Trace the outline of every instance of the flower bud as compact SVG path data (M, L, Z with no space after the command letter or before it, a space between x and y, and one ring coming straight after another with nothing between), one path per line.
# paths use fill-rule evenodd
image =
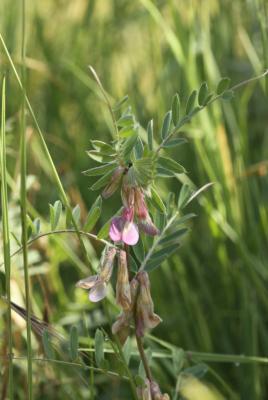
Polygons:
M109 247L105 252L103 259L101 263L101 268L99 276L101 280L107 283L110 279L112 274L113 268L114 259L116 255L116 249L113 247Z
M121 250L119 256L119 261L117 277L116 292L116 299L117 303L121 306L123 310L129 310L131 306L131 295L130 288L128 271L127 262L127 256L125 251Z
M112 326L112 332L113 334L117 334L121 343L124 344L124 343L129 335L130 328L130 324L133 317L133 311L136 299L138 288L139 283L138 282L134 277L130 283L131 302L130 309L122 311L119 315L118 315L116 320Z
M115 170L112 176L110 181L103 191L102 193L102 197L105 199L109 198L115 192L119 186L122 176L124 172L125 168L121 166L118 166Z
M137 324L136 331L137 335L140 337L144 336L145 330L155 328L162 320L158 315L154 313L154 306L150 291L150 283L148 273L143 271L136 276L140 284L140 288L137 300L136 315L136 320Z
M162 394L158 384L154 381L152 381L150 385L151 390L152 400L170 400L170 398L168 394Z

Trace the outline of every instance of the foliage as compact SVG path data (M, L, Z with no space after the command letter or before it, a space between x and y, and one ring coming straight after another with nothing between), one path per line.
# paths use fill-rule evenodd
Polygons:
M116 398L130 398L129 379L136 375L134 385L144 383L144 376L133 339L127 341L122 351L110 339L110 326L118 311L110 287L105 307L92 305L84 292L74 288L74 282L96 270L103 246L110 245L108 234L112 216L121 212L118 194L105 201L99 195L120 163L133 166L134 177L143 188L150 186L149 211L161 234L152 240L144 235L131 251L131 268L134 272L141 266L150 272L155 308L164 321L152 335L146 334L145 344L152 371L162 389L178 399L187 381L195 388L196 382L185 378L192 376L216 386L225 398L265 398L267 391L267 375L264 358L267 332L267 276L265 264L267 257L267 144L265 126L267 110L265 99L268 79L250 83L238 92L234 83L262 73L267 67L267 34L265 24L266 2L230 2L210 1L207 7L183 1L177 4L144 0L137 2L83 2L78 0L61 6L56 2L34 2L27 5L27 106L32 105L28 112L26 130L28 159L27 168L27 220L28 266L33 314L31 318L34 398L55 396L56 388L60 398L106 398L112 383ZM1 267L1 294L8 294L9 281L11 286L11 299L23 307L8 303L17 312L12 314L14 385L16 398L25 398L27 373L24 362L27 345L24 325L18 314L26 320L21 252L23 243L20 225L19 165L18 133L22 125L18 116L21 106L21 92L1 43L1 73L7 71L6 151L7 165L1 168L6 173L11 261L11 281ZM4 0L0 7L1 33L18 71L18 62L21 12L17 5ZM0 326L2 354L7 354L8 314L3 297ZM97 81L92 79L86 68L89 63L94 66L107 93L105 99ZM197 198L199 205L191 202L206 182L216 183L205 195ZM0 363L2 397L7 387L6 363ZM7 209L7 203L2 196L2 219ZM8 257L8 243L4 242L5 257ZM115 116L113 121L107 99ZM3 236L9 231L3 224ZM109 93L122 100L115 101Z

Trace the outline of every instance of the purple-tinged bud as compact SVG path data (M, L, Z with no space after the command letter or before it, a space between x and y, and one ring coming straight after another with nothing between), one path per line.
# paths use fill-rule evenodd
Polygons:
M120 184L121 179L123 175L125 168L121 166L118 166L115 170L108 184L104 189L102 193L102 197L105 199L109 198L118 188Z
M105 253L101 264L101 268L99 276L100 276L100 279L106 282L108 282L110 279L112 274L114 261L116 254L117 250L115 249L117 248L111 247L107 249Z
M144 191L140 188L136 188L135 191L135 213L137 217L138 221L138 225L139 229L149 235L154 236L158 234L159 234L159 230L157 228L153 223L149 214L147 204L146 206Z
M150 384L152 399L153 400L170 400L170 398L168 394L162 394L158 384L154 381L153 380Z
M116 320L112 326L112 332L113 334L117 334L121 343L124 344L124 343L129 335L130 329L130 324L133 317L133 311L135 304L139 283L134 277L130 283L131 302L130 309L123 311L118 315Z
M144 270L137 275L137 278L140 284L140 289L138 294L136 312L136 334L140 337L144 336L145 330L148 329L152 329L156 327L162 320L158 315L154 313L154 306L150 291L150 283L148 274Z
M130 289L129 278L127 262L127 256L125 251L121 250L119 256L119 260L117 277L116 292L116 298L117 304L121 306L123 310L129 310L131 306L131 293Z

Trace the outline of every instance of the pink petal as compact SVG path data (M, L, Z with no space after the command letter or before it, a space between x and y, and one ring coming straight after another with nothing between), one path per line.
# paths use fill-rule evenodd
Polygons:
M98 275L93 275L81 280L76 283L76 287L86 289L91 289L96 283L98 279Z
M110 227L109 233L110 239L116 242L122 240L122 232L124 224L122 217L114 217L112 220Z
M134 245L138 242L139 238L139 234L137 225L135 223L131 222L126 222L122 233L122 239L124 242L125 243L129 245Z
M90 301L95 302L97 302L101 300L106 296L107 292L107 286L105 282L100 282L90 289L89 296Z

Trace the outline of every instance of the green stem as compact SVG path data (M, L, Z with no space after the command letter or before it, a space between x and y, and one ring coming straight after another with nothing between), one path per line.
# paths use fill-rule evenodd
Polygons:
M26 307L27 343L27 381L28 399L32 400L32 356L31 333L31 302L30 285L28 268L27 227L27 205L26 207L27 199L26 187L27 169L27 160L26 137L26 124L25 101L25 97L23 94L22 97L21 124L20 147L20 170L21 174L20 187L20 197L21 215L22 237L23 262L24 274L25 295ZM25 55L26 49L25 38L26 34L25 30L26 14L26 0L22 0L22 41L21 54L22 66L21 68L22 84L25 88L26 75L25 77Z
M12 343L12 330L11 307L10 282L11 270L10 247L9 231L8 210L7 184L6 175L6 154L5 131L5 79L4 77L2 88L2 107L1 130L1 193L2 215L3 241L4 262L5 266L6 282L6 291L8 307L7 318L8 344L8 358L9 378L8 382L9 392L9 399L11 400L14 398L13 383L13 376Z
M78 232L74 229L61 229L63 230L58 230L46 232L38 235L33 238L27 242L27 246L29 246L38 240L43 237L49 236L57 234L66 234L68 233L75 234ZM106 245L107 246L116 248L118 247L109 242L103 239L99 239L96 235L86 232L79 230L79 234L95 240ZM23 247L19 247L16 251L12 253L10 257L12 257L20 253L23 249ZM1 265L0 263L0 269L4 264L3 262Z
M206 107L222 97L222 94L218 95L217 95L210 100L206 105L202 106L196 111L192 114L186 115L179 121L178 125L174 127L170 133L165 137L156 150L156 153L159 153L160 151L164 146L170 139L174 134L178 133L182 126L183 126L191 120L191 119L196 113L201 111ZM261 79L268 75L268 69L262 73L262 74L252 78L246 80L239 83L235 85L228 90L233 91L234 91L244 86L253 82Z

